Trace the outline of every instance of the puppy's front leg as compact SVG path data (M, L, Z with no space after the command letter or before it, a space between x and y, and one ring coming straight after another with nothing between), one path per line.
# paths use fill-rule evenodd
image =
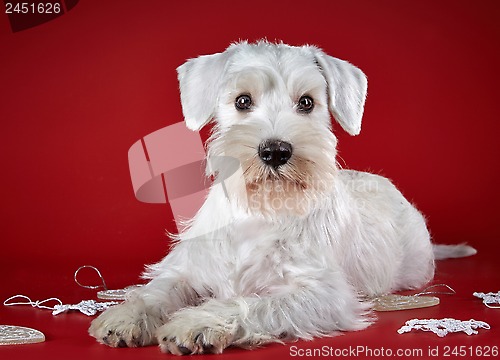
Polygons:
M187 283L175 278L159 278L153 280L133 293L128 300L123 303L108 309L93 321L89 329L89 334L99 342L112 347L135 347L156 344L155 331L164 324L168 315L183 307L196 304L198 295Z
M278 342L284 339L310 339L314 336L328 335L339 330L359 330L371 324L364 315L368 312L368 305L359 301L354 291L342 279L338 279L339 274L331 272L324 279L312 278L307 280L307 284L288 285L273 289L273 293L266 296L241 297L227 300L212 299L199 306L185 308L173 314L170 320L157 331L158 342L162 351L180 355L208 353L221 353L227 346L254 347L270 342Z

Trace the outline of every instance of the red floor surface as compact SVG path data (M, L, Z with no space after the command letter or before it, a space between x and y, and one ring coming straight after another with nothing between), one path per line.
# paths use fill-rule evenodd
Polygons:
M377 313L377 322L364 331L347 333L334 337L289 343L284 345L274 344L250 351L238 349L228 349L223 355L205 355L209 358L213 357L247 359L283 359L293 357L309 357L315 350L321 356L341 354L349 358L404 358L411 354L413 358L495 358L500 345L500 310L486 308L480 300L471 295L476 291L497 291L500 275L497 254L492 248L480 247L478 255L465 259L439 261L435 283L445 283L457 290L455 295L437 295L441 300L440 305L430 308L393 312ZM46 342L40 344L0 346L0 358L8 359L161 359L174 356L162 354L157 347L130 349L114 349L98 344L86 332L92 318L77 312L65 313L53 317L50 310L35 309L28 306L5 307L0 305L0 323L4 324L31 327L42 331L46 336ZM95 299L95 290L80 289L73 281L71 269L50 269L24 268L3 278L0 298L4 299L18 293L28 295L34 300L42 300L56 295L65 303L76 303L83 299ZM425 319L447 317L463 320L476 319L490 324L491 330L479 330L479 334L469 336L463 333L450 334L443 338L431 333L416 331L400 335L396 332L406 321L414 318ZM138 276L124 272L119 275L133 284ZM121 268L125 264L115 264L115 269Z
M73 272L84 263L98 266L111 289L137 283L144 264L160 260L169 248L163 230L176 231L170 206L139 203L132 190L126 154L134 142L163 127L183 121L175 69L187 59L224 50L230 43L238 40L277 39L293 45L316 44L332 55L352 62L366 73L370 82L361 135L351 138L334 123L334 131L339 140L339 163L348 168L370 171L390 177L401 190L426 215L433 237L438 244L467 242L480 250L476 257L439 262L435 283L444 283L456 289L456 296L441 295L441 304L433 308L378 314L378 321L367 330L315 341L271 345L252 351L229 349L221 358L277 359L313 355L308 350L352 358L387 358L405 354L415 358L496 358L500 339L500 310L488 309L471 293L500 291L498 231L500 194L498 190L500 142L497 104L500 79L500 2L496 0L429 0L411 1L387 0L247 1L122 1L65 0L62 17L7 13L0 5L0 302L18 293L37 301L56 296L66 304L96 297L94 291L80 288L73 282ZM111 349L98 344L86 334L91 318L76 312L52 316L50 312L25 306L7 307L0 305L0 324L33 327L46 333L46 343L18 346L0 346L0 359L131 359L166 358L154 347L139 349ZM395 332L410 318L445 318L486 320L492 328L476 335L452 334L444 338L422 331L399 335Z

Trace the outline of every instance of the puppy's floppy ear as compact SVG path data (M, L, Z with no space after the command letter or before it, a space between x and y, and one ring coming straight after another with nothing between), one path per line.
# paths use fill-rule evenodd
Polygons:
M220 85L229 54L227 50L226 52L202 56L189 60L185 63L177 68L181 97L181 102L186 125L191 130L198 131L212 119L214 115L219 94Z
M367 91L367 79L364 73L358 68L347 62L327 55L316 47L315 52L315 58L328 84L329 100L329 108L335 119L342 127L347 132L351 135L358 135L361 130L361 123Z

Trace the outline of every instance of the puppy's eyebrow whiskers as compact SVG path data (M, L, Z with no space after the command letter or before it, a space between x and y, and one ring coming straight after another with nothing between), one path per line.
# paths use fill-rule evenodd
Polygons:
M345 167L347 165L345 160L338 154L337 153L337 158L341 160L342 160L342 161ZM336 160L336 164L338 165L340 169L341 169L345 168L340 164L338 160Z

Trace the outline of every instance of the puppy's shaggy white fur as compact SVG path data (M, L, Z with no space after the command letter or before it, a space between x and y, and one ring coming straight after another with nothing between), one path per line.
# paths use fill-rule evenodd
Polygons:
M269 342L330 335L336 332L364 329L373 320L369 315L369 298L398 290L420 287L432 279L434 272L433 246L423 217L386 178L366 173L341 170L336 162L336 139L331 130L330 112L348 134L357 135L360 131L368 81L362 71L347 62L329 56L314 46L295 47L265 42L253 44L242 42L231 46L224 52L190 60L178 68L182 103L186 124L191 130L198 130L213 118L216 122L208 147L208 173L218 176L204 204L185 231L177 236L175 247L160 263L149 267L146 276L151 281L132 295L126 302L110 309L94 320L89 331L99 342L117 347L159 344L162 351L176 354L219 353L229 346L253 347ZM461 246L457 248L440 248L440 256L467 255L475 252L472 248Z

